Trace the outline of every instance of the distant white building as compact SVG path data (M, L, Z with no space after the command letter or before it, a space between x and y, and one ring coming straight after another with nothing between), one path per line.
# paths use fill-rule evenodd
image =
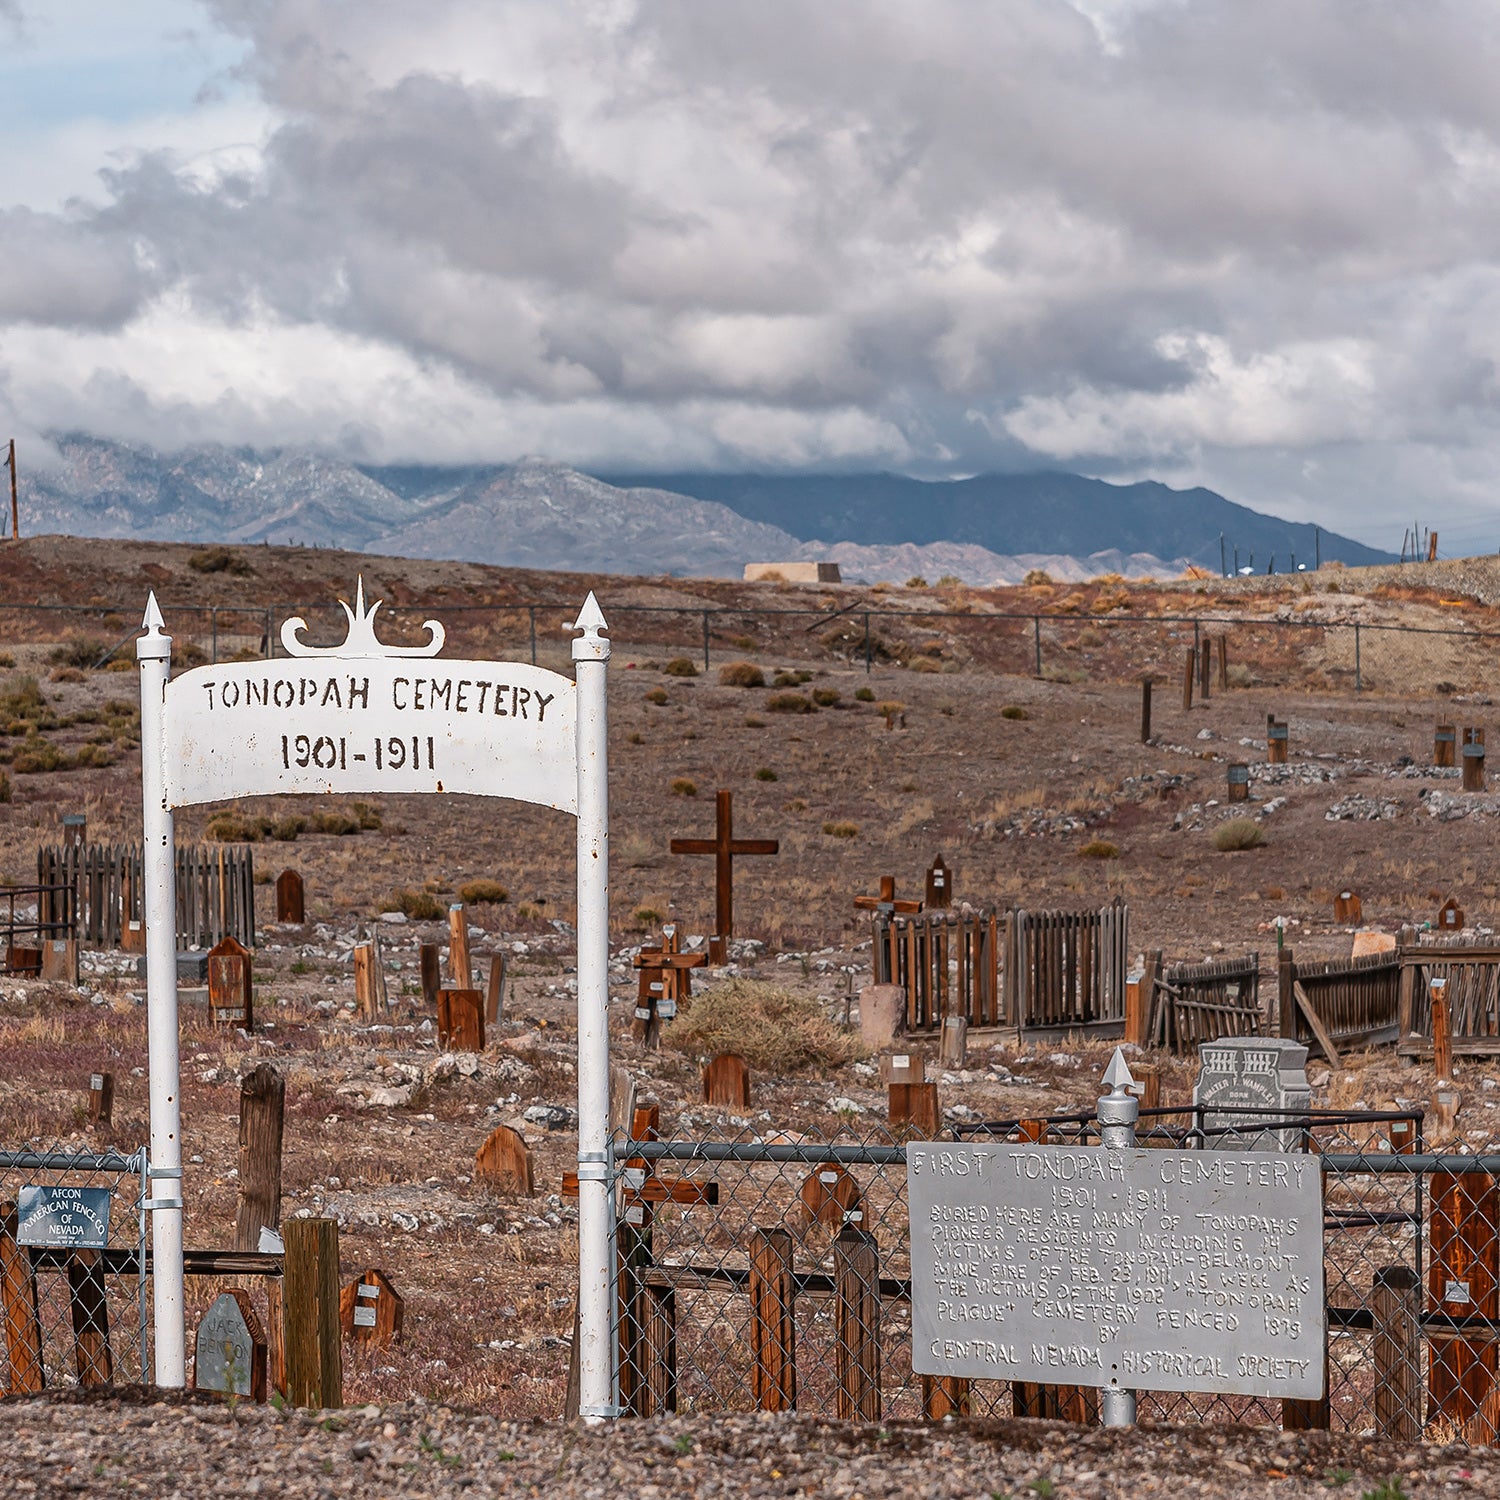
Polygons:
M795 583L838 583L842 581L839 563L827 562L794 561L778 563L753 563L744 565L743 581L777 580Z

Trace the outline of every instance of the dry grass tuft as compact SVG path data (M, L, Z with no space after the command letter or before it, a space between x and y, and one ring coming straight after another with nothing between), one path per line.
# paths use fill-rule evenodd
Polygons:
M1110 841L1096 838L1090 841L1080 848L1078 852L1081 857L1105 860L1118 859L1120 850L1116 844Z
M741 1054L752 1069L778 1076L803 1070L835 1068L862 1057L865 1051L857 1036L841 1030L825 1013L816 998L761 981L734 979L683 1002L677 1018L667 1025L663 1038L675 1050L692 1055Z
M468 905L501 904L508 900L509 890L499 882L491 879L479 879L463 885L459 888L458 895Z
M722 685L749 688L763 687L765 683L764 671L753 662L741 661L724 665L719 672L719 680Z

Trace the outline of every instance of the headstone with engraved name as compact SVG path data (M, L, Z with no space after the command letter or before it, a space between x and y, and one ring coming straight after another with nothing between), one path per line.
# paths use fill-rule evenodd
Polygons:
M1311 1092L1305 1071L1308 1047L1286 1038L1228 1037L1200 1044L1200 1072L1192 1094L1195 1105L1203 1106L1200 1124L1206 1135L1205 1146L1210 1149L1263 1151L1270 1150L1293 1151L1299 1149L1301 1132L1294 1128L1278 1130L1248 1128L1283 1117L1304 1115L1311 1105Z
M204 1314L197 1332L194 1371L194 1389L266 1401L268 1343L259 1317L247 1292L239 1289L223 1292Z

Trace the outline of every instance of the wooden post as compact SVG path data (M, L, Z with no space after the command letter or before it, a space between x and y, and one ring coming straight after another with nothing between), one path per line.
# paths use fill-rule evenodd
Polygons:
M1199 653L1199 696L1205 704L1209 701L1212 673L1212 641L1206 637L1202 641Z
M89 1120L92 1128L112 1126L112 1112L114 1093L114 1080L112 1072L97 1072L90 1075L89 1104Z
M472 975L469 953L467 920L465 907L460 901L449 905L450 948L449 955L450 980L454 989L467 990L471 988Z
M1329 1430L1331 1423L1330 1388L1327 1375L1326 1330L1324 1356L1325 1368L1324 1395L1320 1398L1304 1400L1283 1399L1281 1403L1282 1427L1285 1432L1302 1431Z
M112 1382L113 1366L108 1327L108 1310L101 1251L84 1250L71 1253L67 1259L71 1319L73 1328L75 1370L81 1385L86 1388L106 1386Z
M79 980L79 948L77 938L57 938L47 937L42 940L40 977L43 981L63 984L76 988Z
M641 1380L636 1399L638 1413L643 1416L654 1416L675 1412L677 1388L675 1328L675 1290L648 1284L642 1290L640 1311L642 1361Z
M1146 999L1143 993L1143 972L1126 977L1125 1013L1123 1039L1125 1043L1144 1048L1147 1044L1146 1031L1148 1021Z
M921 1382L924 1417L931 1421L941 1421L948 1417L966 1417L970 1415L970 1382L964 1377L936 1377L923 1374Z
M1154 1064L1134 1063L1130 1069L1140 1086L1139 1109L1143 1112L1159 1109L1161 1105L1161 1076L1159 1067Z
M753 1390L756 1409L764 1411L790 1411L796 1408L793 1242L790 1233L783 1228L756 1229L751 1238L749 1291L752 1308Z
M1140 739L1143 744L1149 743L1151 739L1152 695L1153 679L1148 676L1142 679Z
M1435 726L1434 737L1433 764L1435 768L1453 768L1456 763L1456 742L1457 738L1456 725L1449 723L1440 723Z
M441 986L441 970L440 949L438 945L433 943L421 943L419 947L419 967L421 988L424 1000L430 1006L436 1007L438 993Z
M1463 731L1461 789L1466 792L1482 792L1485 788L1485 730L1480 727L1466 727Z
M1193 700L1196 659L1196 650L1192 647L1187 647L1183 686L1183 708L1185 712L1192 708Z
M374 943L362 942L355 945L353 950L355 993L358 1014L362 1019L371 1020L379 1010L378 1003L375 954Z
M485 1020L487 1025L498 1024L503 1017L503 997L506 967L506 959L504 953L495 953L491 958L485 1001Z
M1218 677L1218 685L1221 692L1227 692L1228 685L1227 634L1217 637Z
M1431 1180L1428 1291L1430 1313L1461 1319L1494 1319L1500 1307L1496 1281L1500 1276L1500 1223L1497 1219L1497 1183L1495 1177L1483 1173L1437 1174ZM1476 1415L1496 1378L1498 1344L1483 1335L1473 1339L1442 1331L1428 1316L1428 1419L1445 1418L1460 1429Z
M952 873L939 854L934 860L926 873L925 905L930 909L947 909L952 907Z
M893 1126L908 1125L910 1138L932 1140L937 1139L941 1126L941 1118L937 1083L892 1083L888 1085L888 1123Z
M438 1026L439 1044L444 1050L478 1052L484 1051L484 998L479 990L442 988L438 994Z
M44 1384L40 1323L36 1282L28 1251L17 1244L17 1209L14 1201L0 1202L0 1312L3 1316L9 1383L4 1389L6 1394L34 1394L42 1391Z
M833 1241L833 1274L835 1290L835 1348L838 1389L836 1416L842 1421L878 1422L881 1418L880 1297L878 1251L874 1236L863 1229L844 1227Z
M1422 1378L1419 1281L1416 1271L1403 1265L1380 1267L1374 1275L1371 1305L1373 1319L1374 1413L1377 1436L1394 1441L1415 1442L1422 1436Z
M1446 992L1448 983L1444 978L1432 979L1429 985L1432 1026L1434 1075L1439 1083L1451 1083L1453 1076L1453 1062L1450 1008Z
M1274 714L1267 715L1268 764L1286 764L1288 759L1289 745L1289 724L1275 720Z
M338 1228L335 1220L324 1218L292 1218L284 1225L284 1307L287 1398L291 1405L329 1410L343 1406Z
M1226 780L1228 801L1232 803L1249 801L1249 763L1239 762L1231 762L1227 765Z
M262 1227L275 1230L280 1222L285 1092L283 1076L268 1063L260 1063L241 1081L238 1167L239 1175L234 1250L256 1252Z
M1296 1039L1298 1034L1297 1019L1297 1010L1294 993L1296 978L1293 949L1288 946L1280 949L1278 955L1278 1019L1277 1036L1286 1039Z
M940 1066L946 1069L960 1069L965 1066L967 1057L967 1037L968 1023L965 1017L951 1014L944 1020L940 1044Z

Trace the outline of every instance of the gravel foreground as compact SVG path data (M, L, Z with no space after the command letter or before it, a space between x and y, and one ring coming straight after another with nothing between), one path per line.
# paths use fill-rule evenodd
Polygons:
M1407 1447L1339 1435L1203 1426L1107 1432L1047 1422L996 1421L860 1428L799 1418L743 1415L621 1422L605 1431L550 1422L515 1423L420 1403L309 1412L117 1392L99 1399L18 1398L0 1402L0 1441L7 1495L138 1494L194 1500L201 1496L464 1496L633 1497L818 1495L860 1500L909 1495L1021 1500L1082 1497L1344 1496L1356 1500L1500 1494L1500 1453L1490 1449Z

